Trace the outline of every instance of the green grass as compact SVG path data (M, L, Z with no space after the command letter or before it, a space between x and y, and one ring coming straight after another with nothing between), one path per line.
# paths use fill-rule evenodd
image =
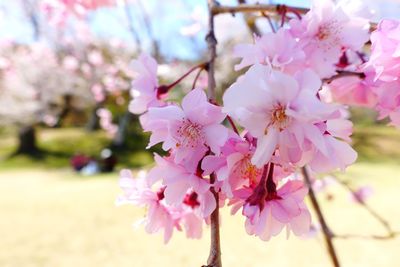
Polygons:
M209 229L205 228L202 240L187 240L182 233L176 231L169 245L164 246L161 234L147 235L142 227L133 229L131 224L142 218L145 210L132 206L114 207L114 200L120 192L116 174L87 177L78 176L67 170L51 170L27 169L0 171L0 207L2 218L0 222L0 266L9 267L63 267L78 266L93 267L180 266L201 266L206 261L209 245ZM268 242L264 242L255 237L248 236L245 232L242 215L230 216L228 207L222 210L222 224L221 235L224 266L235 267L262 267L266 266L283 267L312 267L331 266L321 236L305 240L292 236L287 241L285 232ZM397 201L400 182L400 165L390 164L358 163L349 168L348 174L342 175L344 179L352 181L357 184L372 184L375 191L374 195L367 202L387 219L395 230L400 230L400 212ZM348 192L339 186L332 186L329 190L334 197L332 201L327 201L324 193L319 195L328 222L336 233L368 234L384 234L382 227L363 209L349 201ZM384 241L356 240L335 240L340 260L345 267L365 267L398 266L400 239Z
M145 210L129 206L115 208L113 204L116 197L120 192L116 173L86 177L75 174L67 168L70 156L77 152L97 156L102 149L110 144L110 138L102 131L89 133L77 128L61 129L39 129L39 146L45 153L35 158L23 156L7 157L14 151L16 143L10 130L0 131L0 155L3 159L0 163L0 209L2 217L0 221L0 266L11 267L68 267L72 266L99 267L116 266L120 267L145 266L201 266L207 257L208 251L209 233L206 227L202 240L187 240L182 233L175 233L170 245L164 246L161 235L147 235L141 227L133 231L132 223L142 218ZM387 127L365 127L356 127L353 139L355 148L359 153L359 162L348 168L347 172L337 174L340 178L351 182L353 186L371 185L375 192L368 204L380 213L396 231L400 231L400 212L397 199L400 186L400 131ZM278 267L312 267L331 266L325 252L322 237L304 240L292 236L287 242L284 233L267 243L247 235L243 226L243 216L230 217L228 208L222 210L222 244L224 265L232 267L246 266L253 267L271 266ZM326 193L319 194L328 223L337 234L385 234L384 229L363 209L349 201L349 193L337 184L329 188L329 202ZM400 259L398 252L400 238L386 241L352 240L339 240L335 242L343 266L350 267L366 266L370 267L397 266ZM118 153L121 167L138 167L151 163L151 154L143 151L143 139L132 136L131 141L135 144L132 150Z
M61 129L38 129L38 145L41 152L33 156L22 155L12 156L15 150L17 141L11 131L0 134L0 169L31 168L60 168L69 166L69 161L72 156L77 153L83 153L95 157L99 157L101 150L110 145L111 141L110 137L103 131L88 132L80 128L65 128ZM144 150L144 143L139 139L133 148L117 152L118 161L121 166L128 166L134 168L146 165L151 163L152 157L150 152ZM135 143L135 140L129 141Z
M364 126L362 127L356 127L353 137L353 146L359 154L359 161L370 162L385 162L400 163L400 130L387 126Z
M27 168L56 168L67 167L71 156L78 152L93 156L99 156L101 150L110 145L111 141L109 137L102 131L98 131L89 133L81 128L43 129L38 129L38 135L39 146L43 152L34 157L24 156L18 156L10 157L16 146L16 141L12 131L3 129L0 133L0 169ZM359 126L355 128L353 139L353 146L359 154L358 162L370 162L381 163L385 162L394 163L400 163L400 131L392 127L380 126ZM152 154L144 149L146 145L147 137L143 135L133 135L129 139L129 145L128 149L117 152L120 165L135 168L150 164L152 161Z

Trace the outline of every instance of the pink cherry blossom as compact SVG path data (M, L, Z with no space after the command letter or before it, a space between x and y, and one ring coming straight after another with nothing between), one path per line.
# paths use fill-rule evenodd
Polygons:
M347 13L340 5L335 5L331 0L315 0L310 10L301 20L297 19L290 20L290 30L294 37L299 39L300 45L305 52L308 66L313 69L319 74L321 78L326 78L335 74L335 65L345 49L351 49L355 51L359 50L367 42L369 38L368 34L369 26L368 20Z
M174 163L173 155L167 158L163 158L157 155L155 155L156 166L149 172L148 177L150 184L154 183L157 181L161 181L166 188L164 193L166 202L170 205L178 205L182 203L188 191L195 192L201 201L200 209L202 210L202 214L204 218L209 216L216 206L215 200L212 194L209 190L211 186L209 181L200 176L196 173L189 171L184 167Z
M138 173L137 178L133 178L131 171L127 170L122 170L120 176L120 186L124 192L116 201L116 205L131 204L141 207L145 207L147 211L146 217L137 223L145 225L145 230L149 233L155 233L164 230L164 240L166 244L172 236L174 229L181 231L183 225L187 238L200 238L202 234L204 198L199 197L196 192L190 191L187 192L182 202L177 205L172 206L167 204L165 197L165 187L158 187L156 191L153 191L146 172L142 171Z
M356 161L357 157L357 153L348 143L338 139L329 134L324 134L323 136L328 152L327 154L323 153L320 151L315 151L311 161L308 163L311 169L316 172L328 172L339 167L342 171L348 166L352 164Z
M395 80L397 81L380 83L374 90L378 97L378 103L376 108L379 112L379 118L382 119L388 116L391 120L391 124L399 128L400 128L400 80Z
M247 217L245 224L247 233L249 234L258 236L261 240L268 241L271 237L276 236L286 227L288 232L292 231L295 235L300 236L305 235L309 232L311 223L311 216L304 202L304 198L308 191L301 181L288 181L273 194L269 193L263 203L263 208L257 205L253 205L248 202L244 202L243 209L243 215ZM243 199L249 196L250 191L242 190L240 192L236 192L239 198Z
M96 112L100 120L100 124L101 128L105 130L109 135L113 136L117 133L118 129L118 126L112 122L113 117L112 114L108 109L102 108Z
M87 57L88 57L88 62L95 66L99 66L103 64L104 60L103 61L103 57L100 51L94 50L92 51L90 51Z
M380 22L376 31L371 34L371 55L367 65L373 67L376 72L376 79L384 81L390 81L397 80L400 74L400 23L398 20L385 19Z
M304 65L305 55L295 39L293 38L288 30L282 28L276 33L267 33L260 37L255 37L255 44L240 44L235 47L233 56L243 58L240 64L235 65L235 70L239 70L242 68L258 63L270 65L285 72L293 73L294 72Z
M368 198L372 196L373 192L373 188L369 186L362 186L358 188L358 189L351 193L351 198L354 202L359 203L365 203Z
M70 56L65 56L62 63L64 68L70 71L76 71L79 67L79 62L76 57Z
M206 95L202 89L195 89L186 95L182 102L182 108L173 105L157 108L150 108L146 119L146 123L143 124L144 130L152 132L148 148L160 142L163 142L162 148L166 151L173 149L174 153L174 159L177 164L183 163L190 169L196 168L198 163L209 149L216 154L220 154L220 149L224 144L228 137L228 130L221 123L225 117L221 110L221 108L208 102Z
M204 175L208 175L216 171L217 179L217 187L219 187L224 194L231 198L233 197L233 191L245 186L249 187L257 184L262 173L262 169L258 168L250 162L255 149L248 141L244 141L237 138L231 138L222 149L222 153L220 156L210 155L205 157L202 162L202 169L205 170Z
M164 231L164 242L167 243L172 236L174 228L179 227L176 219L173 214L163 202L163 193L161 188L158 194L152 191L150 185L146 179L145 173L141 173L138 178L134 179L131 172L128 170L122 170L120 174L120 186L125 193L119 197L116 202L117 205L128 204L139 205L137 206L147 207L148 211L146 216L141 223L145 225L145 230L149 233L155 233L163 229Z
M366 78L362 78L354 76L344 77L336 79L327 85L332 95L334 100L340 103L350 105L374 108L377 102L377 97L373 90L374 86L374 82L370 80L374 77L374 73L368 73Z
M224 93L224 111L234 118L253 135L257 138L257 147L251 162L260 168L270 160L275 150L279 147L280 156L286 158L294 163L300 160L302 152L309 149L307 145L312 145L328 157L328 152L322 132L316 124L330 119L336 110L334 106L322 102L316 97L322 82L310 69L297 74L293 77L278 71L273 70L266 66L255 65Z
M157 63L154 58L148 55L143 53L137 59L132 61L131 66L132 70L137 73L136 79L132 82L131 95L133 99L130 103L129 108L130 112L136 114L140 114L146 112L149 107L156 106L162 106L163 102L158 99L157 94L158 83L157 74Z

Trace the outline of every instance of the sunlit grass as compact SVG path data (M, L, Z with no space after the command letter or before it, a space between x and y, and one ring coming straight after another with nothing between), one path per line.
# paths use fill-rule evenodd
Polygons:
M64 128L60 129L38 129L38 135L39 146L42 152L34 157L26 156L18 156L10 157L15 150L16 144L15 134L10 130L3 130L0 133L0 169L31 168L39 167L54 168L67 167L71 156L78 152L86 154L91 156L98 157L102 149L110 145L111 141L110 137L103 131L88 132L81 128ZM353 139L353 145L359 155L358 162L375 162L380 163L385 162L400 163L400 131L392 127L376 126L359 126L355 128ZM128 141L134 146L122 151L118 152L120 166L138 167L151 164L152 160L152 154L144 150L145 145L143 141L143 137L133 136Z
M120 267L153 266L201 266L206 258L208 251L209 233L206 229L202 240L186 240L182 233L175 234L170 244L164 247L161 235L147 235L142 228L134 230L131 224L144 216L144 210L130 206L115 208L114 201L119 192L116 173L90 177L82 177L69 171L28 169L23 171L11 170L0 172L0 207L2 218L0 222L0 266L15 267L65 267L76 266L95 267L116 266ZM226 266L232 267L297 266L318 267L331 265L324 251L322 238L303 240L292 236L287 242L284 233L267 243L246 235L241 214L232 218L229 214L228 209L224 209L222 216L222 233L223 259ZM358 185L369 184L374 187L375 195L367 202L384 216L396 230L400 230L400 212L397 201L400 178L400 166L392 164L379 164L359 163L349 169L348 174L341 177ZM318 195L323 202L324 212L333 230L338 233L384 234L383 228L364 210L349 200L348 192L339 186L333 186L328 190L334 199L328 202L325 193ZM335 242L344 267L366 266L370 267L397 266L400 259L398 252L400 239L385 241L371 241L355 240Z
M209 237L207 229L202 240L186 240L181 233L176 234L169 245L164 246L160 235L147 236L142 227L134 231L131 224L144 216L144 211L131 206L116 208L113 203L119 192L117 173L87 177L75 174L67 168L70 156L77 152L96 156L111 140L101 131L89 134L81 129L66 129L40 129L40 145L44 152L38 159L25 156L6 158L15 149L15 141L9 133L0 133L0 157L4 157L0 164L0 209L2 217L0 221L0 266L19 267L110 266L201 266L207 257ZM350 181L354 187L371 184L375 192L368 203L386 218L396 231L400 230L400 210L395 200L398 196L400 181L400 132L389 127L355 127L354 144L359 153L359 162L338 177ZM230 267L293 266L321 267L330 265L324 250L322 238L303 240L293 237L287 242L284 234L267 243L245 234L242 216L230 217L228 209L224 209L222 219L223 258L225 265ZM363 209L351 202L348 192L336 184L326 192L319 195L329 223L334 231L340 234L385 234L383 227ZM386 241L341 240L335 241L343 266L359 267L398 266L400 239ZM118 154L121 160L119 167L139 167L151 162L151 155L140 150Z
M41 152L33 156L22 155L12 156L15 150L17 140L11 131L4 133L0 136L0 169L31 168L57 168L68 167L70 159L75 153L82 153L94 157L99 157L101 150L111 145L111 138L103 131L88 132L84 129L80 128L64 128L62 129L38 129L38 145ZM143 149L137 149L141 146L145 148L145 144L138 143L138 148L122 151L117 154L121 166L139 167L149 164L152 158L151 154ZM132 139L136 138L133 135Z

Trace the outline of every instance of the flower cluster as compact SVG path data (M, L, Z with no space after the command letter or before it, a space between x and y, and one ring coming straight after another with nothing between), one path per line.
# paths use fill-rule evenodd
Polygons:
M111 6L116 4L116 0L44 0L40 2L40 7L45 14L48 18L51 24L58 26L64 26L66 23L68 18L72 15L76 17L81 18L85 16L88 11L96 9L105 6Z
M400 83L398 79L400 76L400 53L399 55L400 40L397 36L400 32L400 22L396 20L385 19L379 23L376 30L371 33L371 55L367 61L355 66L356 70L363 72L361 77L343 77L334 81L327 86L332 95L335 100L344 104L362 106L376 109L379 113L379 119L389 117L392 125L400 128Z
M369 22L343 6L327 1L315 1L310 11L301 18L291 19L286 26L255 38L254 44L240 44L234 50L234 56L242 60L234 69L248 68L222 95L223 104L219 106L214 100L209 100L202 89L192 89L183 99L181 104L167 101L169 91L186 75L171 85L159 85L157 77L157 62L148 55L141 55L132 65L138 74L131 91L133 99L129 108L133 113L141 114L140 119L144 131L151 133L148 148L160 143L167 156L154 155L156 164L147 174L134 179L128 171L121 172L121 185L124 190L123 201L148 208L149 212L145 219L146 229L150 234L163 228L166 242L171 236L173 229L186 229L188 237L200 237L203 222L208 223L213 210L227 203L235 214L239 209L246 219L245 226L247 233L266 241L279 234L284 228L298 236L306 235L310 232L311 217L304 200L308 189L298 171L306 166L314 174L342 170L356 161L357 154L350 145L353 124L348 119L347 104L378 108L382 116L390 116L395 124L400 122L400 93L397 78L400 70L397 34L400 27L397 21L382 21L372 36L372 53L369 61L362 49L369 40ZM218 204L212 192L220 194Z

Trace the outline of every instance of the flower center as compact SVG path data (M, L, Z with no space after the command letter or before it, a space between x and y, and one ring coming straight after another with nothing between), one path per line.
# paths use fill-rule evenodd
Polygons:
M271 124L280 130L282 130L287 127L287 126L289 122L289 118L286 114L285 111L285 107L280 104L276 105L278 106L275 106L271 113Z
M331 33L330 34L330 29L327 27L321 26L319 29L319 30L316 36L320 41L326 40L330 35Z
M317 34L315 35L316 39L321 43L319 44L325 48L326 48L330 46L335 46L340 45L340 38L339 34L342 28L338 21L336 20L332 20L321 25L318 30Z
M256 166L251 163L251 156L250 154L246 156L240 161L240 162L237 167L237 171L240 176L244 179L249 180L249 185L257 183L258 179L262 173L262 169L258 169Z
M194 123L187 119L184 119L181 124L177 129L178 141L176 145L178 147L182 146L186 147L190 147L192 148L196 147L199 143L204 142L204 135L202 130L202 126L196 123Z
M192 192L192 193L186 195L184 199L183 203L189 206L193 209L200 205L199 201L198 200L198 194L196 192Z
M156 194L157 194L157 197L159 201L163 200L165 197L164 193L165 191L165 187L163 187L158 190Z

